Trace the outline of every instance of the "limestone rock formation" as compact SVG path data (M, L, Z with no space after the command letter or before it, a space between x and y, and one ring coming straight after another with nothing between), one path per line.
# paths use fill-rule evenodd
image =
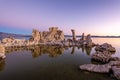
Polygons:
M31 40L39 42L39 41L46 42L56 41L60 41L64 40L64 35L63 31L58 29L58 27L51 27L50 26L49 31L47 31L39 32L39 31L34 29L32 33L32 37Z
M92 59L98 61L105 63L110 61L111 57L111 54L107 51L102 52L98 51L97 51L92 55Z
M6 38L2 39L2 43L12 43L14 40L14 38L10 37L11 38Z
M76 38L75 31L76 30L72 29L71 30L73 38L73 41L76 41Z
M110 61L109 64L111 66L120 66L120 61Z
M80 69L83 70L91 71L92 72L105 73L109 73L111 69L113 73L113 74L116 79L120 80L120 62L118 58L117 60L119 61L111 61L108 63L100 65L98 64L99 65L92 64L88 64L80 65Z
M80 40L85 40L85 34L83 32Z
M120 66L113 66L112 69L114 76L119 80L120 80Z
M64 40L64 35L63 31L59 30L58 31L58 27L52 27L48 29L50 30L49 31L47 35L45 36L43 36L46 41L60 41ZM43 33L43 35L44 35L44 34Z
M111 46L113 45L106 43L104 43L104 44L96 46L95 50L98 51L102 51L100 52L105 51L106 51L106 50L111 52L115 52L116 51L114 47Z
M102 61L100 62L106 63L110 61L120 60L118 59L120 58L110 56L113 54L111 53L116 51L114 47L111 46L113 45L106 43L105 43L101 45L97 45L95 49L96 50L95 54L92 55L92 59L98 61Z
M93 72L104 73L109 73L111 66L108 64L99 65L91 64L83 64L85 65L81 65L80 68L81 70L85 70Z
M79 43L83 46L89 47L93 47L95 45L92 41L91 35L89 33L86 37L84 33L83 32L80 40L79 38Z
M88 41L92 41L91 36L89 33L86 37L87 42Z
M86 37L86 46L89 47L93 46L93 41L92 43L91 35L89 33Z
M116 57L111 57L110 61L119 61L120 63L120 58Z
M36 41L36 42L40 41L41 37L41 36L40 32L36 29L33 29L32 34L32 38L31 39L32 41Z

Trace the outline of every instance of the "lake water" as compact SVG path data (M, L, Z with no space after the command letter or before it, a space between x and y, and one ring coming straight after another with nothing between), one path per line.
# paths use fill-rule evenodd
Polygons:
M1 61L0 62L0 80L116 80L112 78L110 74L101 74L84 71L79 70L79 66L83 64L94 63L96 63L95 62L91 60L91 54L95 53L94 48L87 48L69 47L71 48L66 47L64 48L56 47L50 46L52 47L42 46L36 46L35 48L30 50L21 49L14 51L16 50L13 50L9 51L6 55L6 59ZM92 38L93 42L96 43L101 44L105 42L112 44L116 49L117 50L115 54L112 56L115 56L120 57L120 38Z

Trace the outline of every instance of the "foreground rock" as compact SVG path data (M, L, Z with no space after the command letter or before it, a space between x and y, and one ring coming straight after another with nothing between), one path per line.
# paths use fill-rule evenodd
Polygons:
M94 60L99 61L105 63L109 62L111 58L111 53L107 51L102 52L98 51L96 51L92 56L91 58Z
M102 51L100 52L106 51L115 52L117 50L113 47L111 46L113 45L106 43L105 43L101 45L97 45L95 49L97 51Z
M89 64L85 64L80 66L81 71L82 70L86 70L91 72L104 73L109 73L111 69L113 73L113 74L116 79L120 80L120 61L110 61L109 63L101 65Z
M120 63L120 58L116 57L112 57L111 56L110 61L119 61Z
M115 79L116 78L119 80L120 80L120 66L113 66L112 69Z
M110 61L109 64L111 66L120 66L120 61Z
M99 61L106 64L101 65L89 64L85 64L80 66L80 69L89 71L93 72L104 73L109 73L111 69L113 73L113 74L116 79L120 80L120 58L116 57L112 57L112 52L115 52L116 51L114 47L111 47L113 46L107 43L105 43L101 45L97 45L95 49L97 51L90 57L94 60Z
M80 68L82 70L86 70L92 72L105 73L109 73L111 66L109 64L101 65L89 64L83 64L85 65L81 65Z

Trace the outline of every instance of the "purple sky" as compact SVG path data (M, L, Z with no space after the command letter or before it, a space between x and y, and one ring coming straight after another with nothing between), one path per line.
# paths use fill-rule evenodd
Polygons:
M87 35L89 33L93 35L120 35L120 0L0 0L0 32L6 32L27 34L31 34L33 28L39 29L40 31L47 30L48 30L48 28L52 26L56 26L63 30L65 34L71 34L71 29L75 29L76 30L76 34L79 35L83 33L84 31Z

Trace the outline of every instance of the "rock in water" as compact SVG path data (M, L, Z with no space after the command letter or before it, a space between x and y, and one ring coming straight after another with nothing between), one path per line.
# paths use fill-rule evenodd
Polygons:
M114 47L111 46L113 45L106 43L105 43L101 45L97 45L95 49L97 51L102 51L100 52L106 51L115 52L116 51Z
M120 61L110 61L109 64L111 66L120 66Z
M41 37L41 34L37 29L33 29L32 33L32 37L31 40L36 41L38 41L36 42L40 41Z
M11 38L6 38L2 39L2 43L12 43L14 40L14 38L10 37Z
M111 66L108 64L101 65L89 64L83 64L85 65L81 65L80 68L82 70L86 70L92 72L105 73L109 73Z
M120 58L116 57L111 57L110 61L120 61Z
M32 36L30 40L39 42L40 41L45 42L56 41L60 41L64 40L64 35L63 31L58 29L58 27L51 27L50 26L49 31L47 31L39 32L38 30L34 29L33 28L32 35Z
M76 30L72 29L71 30L73 38L73 41L76 41L76 38L75 31Z
M85 40L85 34L83 32L80 40Z
M91 36L89 33L86 37L86 46L88 47L92 47L93 45L92 41Z
M91 56L93 60L100 61L104 63L109 62L109 61L111 58L111 54L107 51L102 52L98 51L97 51Z

